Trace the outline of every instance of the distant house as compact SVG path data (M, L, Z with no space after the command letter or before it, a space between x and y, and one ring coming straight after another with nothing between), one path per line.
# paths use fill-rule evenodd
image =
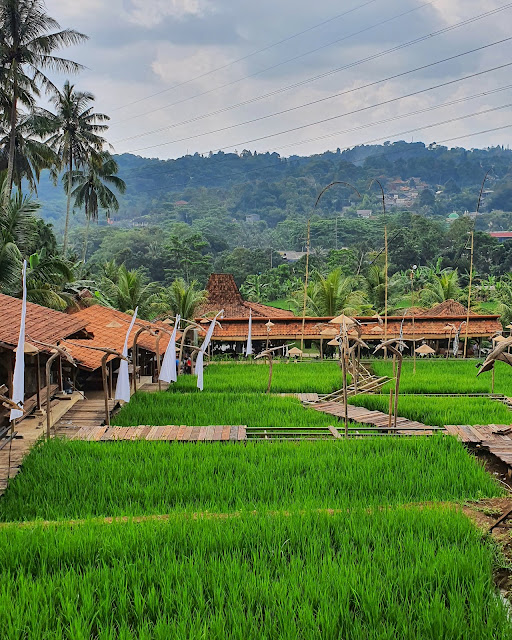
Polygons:
M372 215L372 210L368 210L366 209L364 210L357 210L356 214L357 212L358 217L367 219L371 217Z
M178 206L184 206L189 204L189 202L188 201L180 200L173 203L175 204L173 205Z
M260 215L256 214L248 214L250 215L246 215L245 221L247 222L245 223L256 223L260 221Z
M501 232L490 232L489 234L490 236L495 238L501 243L503 242L512 240L512 231L503 231Z
M296 251L277 251L277 252L286 262L291 263L296 262L306 255L306 252Z

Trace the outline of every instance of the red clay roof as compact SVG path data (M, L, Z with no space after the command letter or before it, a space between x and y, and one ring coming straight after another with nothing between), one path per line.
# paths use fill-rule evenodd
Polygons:
M26 330L26 341L38 340L52 345L65 338L81 332L86 327L86 322L76 315L73 316L32 303L28 302L27 307ZM0 341L15 348L18 340L20 325L22 300L0 293ZM46 351L43 347L34 343L39 348Z
M424 337L431 339L442 339L450 337L450 328L447 324L452 324L458 329L461 324L465 320L465 316L418 316L414 318L414 333L412 326L412 317L407 316L404 323L404 339L419 339ZM273 326L269 334L270 340L295 340L300 339L302 332L302 318L289 316L288 318L272 318ZM216 327L212 339L219 341L241 341L247 339L248 329L248 320L235 318L224 318L221 323L223 328ZM502 329L497 315L491 316L471 316L468 331L469 337L489 337ZM319 339L321 331L328 327L333 327L329 323L330 318L310 317L305 319L304 328L304 336L308 339ZM383 340L385 331L375 331L376 327L384 328L384 324L379 324L377 320L367 317L358 317L357 320L362 323L362 338L370 340ZM253 318L252 327L252 340L266 340L267 336L266 318ZM401 324L403 317L388 317L387 332L388 338L399 336ZM463 325L461 335L465 335L465 325ZM455 333L452 328L452 338Z
M512 238L512 231L509 231L505 232L490 232L489 235L495 238Z
M447 300L438 304L431 308L422 312L421 315L430 317L441 316L445 317L454 316L467 316L467 307L452 299ZM470 311L470 315L476 315L474 312Z
M267 319L277 317L290 317L290 312L279 309L258 303L244 301L239 291L232 274L211 274L207 286L208 300L197 310L197 316L214 315L223 309L225 317L234 318L242 318L249 317L251 310L253 316L263 317Z
M73 314L69 317L78 318L86 325L87 330L93 337L89 340L72 340L75 344L65 343L66 347L81 367L94 370L100 367L103 353L85 348L88 346L110 348L121 352L127 331L132 318L131 316L122 312L99 305L94 305ZM156 338L144 331L139 337L137 342L140 347L148 351L156 352ZM162 323L152 323L138 319L130 335L129 344L130 348L136 332L142 326L148 326L154 330L160 328L168 330L173 329ZM165 333L161 336L159 347L160 353L164 353L170 338L169 333Z

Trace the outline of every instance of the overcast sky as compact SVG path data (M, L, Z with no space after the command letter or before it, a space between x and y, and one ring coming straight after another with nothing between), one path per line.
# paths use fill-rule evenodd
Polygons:
M484 3L474 0L328 0L154 0L47 0L48 13L66 27L72 27L90 36L88 43L64 51L88 69L72 79L77 88L92 91L96 97L96 110L111 115L109 138L117 153L129 152L146 157L175 158L188 153L242 149L305 155L377 140L421 140L428 143L466 135L445 145L475 147L510 143L512 128L475 135L479 131L512 125L511 107L422 130L418 128L512 103L512 91L507 89L467 100L463 99L512 85L511 66L380 106L373 105L512 62L512 40L391 80L381 80L510 37L512 2L493 0ZM379 54L486 12L511 5L498 13L383 55ZM301 108L296 107L343 92L343 95ZM460 102L422 113L408 114L454 101ZM313 77L346 67L317 80ZM291 112L266 118L289 108ZM358 109L365 109L353 115L342 115ZM391 122L382 122L403 115L407 116Z

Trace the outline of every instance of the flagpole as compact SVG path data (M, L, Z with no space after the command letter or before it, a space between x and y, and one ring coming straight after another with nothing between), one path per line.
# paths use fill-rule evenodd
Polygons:
M303 307L302 322L301 345L301 359L303 358L304 344L305 319L306 315L307 291L308 286L309 266L310 237L310 220L308 220L307 227L306 264L305 281L304 294Z

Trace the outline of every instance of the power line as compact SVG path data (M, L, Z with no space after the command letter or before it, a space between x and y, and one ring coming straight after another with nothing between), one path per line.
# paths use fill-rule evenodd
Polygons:
M189 79L157 92L112 109L110 111L116 111L152 98L190 83L227 68L256 55L262 53L278 46L295 38L303 35L347 15L374 3L379 0L369 0L349 10L323 21L304 30L287 37L281 40L266 46L216 68Z
M365 28L342 37L311 50L245 76L234 81L233 84L256 76L302 58L339 43L374 29L418 10L427 6L431 6L437 0L432 0L407 11L378 22ZM251 103L253 100L249 100L219 110L215 112L174 125L172 126L177 126L184 124L213 115ZM156 108L149 112L128 117L115 123L120 124L146 115L169 107L180 102ZM141 134L137 137L146 135L164 130L172 127L165 127L161 129ZM193 98L193 96L184 100L185 101ZM260 100L259 96L253 101ZM228 86L233 83L228 83Z
M311 82L331 76L342 71L379 58L402 49L438 36L480 20L512 7L512 2L498 8L478 15L455 24L424 35L386 50L351 63L325 72L257 97L245 103L255 102L302 86ZM251 76L244 76L244 77L194 95L175 102L117 122L119 124L130 120L149 115L156 112L191 100L211 93L223 88L233 85Z
M132 150L127 153L147 150L194 139L236 128L241 126L291 112L326 100L345 95L394 79L447 62L478 51L512 40L512 36L505 39L431 63L382 79L308 103L287 109L277 113L259 117L239 124L226 126L216 130L144 147ZM282 131L239 143L237 144L245 144L292 132L334 120L398 101L416 95L463 81L470 78L478 76L510 66L509 62L481 72L477 72L464 77L442 83L381 102L363 107L347 112L288 129Z

